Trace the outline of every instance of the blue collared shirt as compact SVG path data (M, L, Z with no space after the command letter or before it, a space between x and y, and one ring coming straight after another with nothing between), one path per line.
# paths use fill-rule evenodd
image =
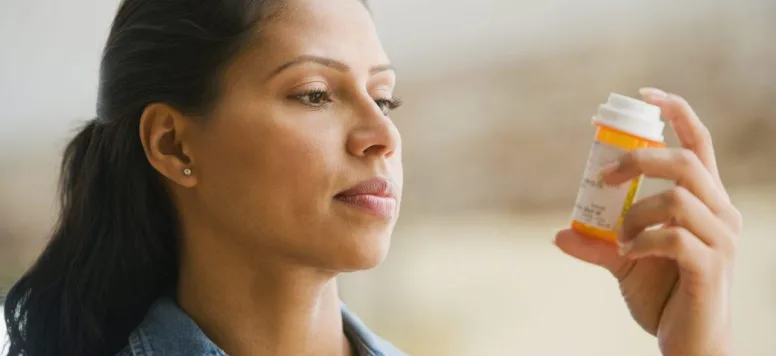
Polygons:
M116 356L229 356L210 340L195 323L177 304L173 299L165 297L156 302L151 308L142 323L130 334L128 346ZM341 308L344 331L354 348L358 356L407 356L391 344L379 337L369 330L364 323L343 304Z

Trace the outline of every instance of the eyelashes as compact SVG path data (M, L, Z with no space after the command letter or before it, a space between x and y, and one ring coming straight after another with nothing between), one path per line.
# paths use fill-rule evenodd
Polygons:
M314 108L322 108L327 104L332 102L330 92L326 90L320 89L312 89L299 94L292 95L292 98L298 101L304 105Z
M289 97L308 107L316 109L323 109L329 104L333 102L331 92L324 89L312 89ZM380 109L383 114L387 116L391 111L397 109L402 106L403 102L400 98L393 97L395 98L379 98L373 99Z
M403 102L401 98L393 97L395 98L391 98L377 99L375 101L380 108L384 115L388 115L392 111L402 106Z

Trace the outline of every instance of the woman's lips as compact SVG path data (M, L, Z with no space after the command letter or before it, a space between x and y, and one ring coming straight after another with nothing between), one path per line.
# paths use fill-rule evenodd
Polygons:
M378 178L364 181L353 187L336 195L334 199L342 202L349 206L372 214L382 218L390 218L395 214L396 208L396 201L393 191L393 186L388 180Z
M389 218L393 216L396 208L396 200L392 197L387 197L365 194L359 194L361 195L341 196L334 197L335 199L346 204L347 205L375 215L384 218Z

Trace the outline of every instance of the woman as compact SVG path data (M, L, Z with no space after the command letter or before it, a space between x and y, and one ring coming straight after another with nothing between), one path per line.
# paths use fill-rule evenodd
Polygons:
M366 5L356 0L220 1L123 0L104 50L97 118L88 123L67 147L63 162L61 217L49 245L32 268L10 289L5 308L11 338L10 355L400 355L399 351L370 331L339 302L335 277L342 272L370 269L383 261L398 214L402 190L401 139L388 114L401 103L392 95L396 77L379 41ZM604 172L609 184L621 183L641 174L675 180L678 188L645 199L633 206L620 235L621 249L562 230L555 243L568 254L605 267L617 276L634 319L648 332L656 335L664 355L731 355L730 284L735 242L742 221L720 182L708 133L684 100L657 90L646 90L646 100L660 106L683 142L684 149L634 151ZM669 221L669 225L657 230L644 228Z

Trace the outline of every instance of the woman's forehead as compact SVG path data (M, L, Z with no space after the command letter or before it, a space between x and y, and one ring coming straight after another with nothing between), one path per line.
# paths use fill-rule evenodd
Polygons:
M328 0L324 1L308 0L291 0L274 16L262 25L257 37L255 51L250 51L263 59L264 70L271 71L278 65L304 55L316 56L330 58L344 63L358 71L359 67L368 68L387 63L388 59L379 40L370 14L362 2L358 0Z

